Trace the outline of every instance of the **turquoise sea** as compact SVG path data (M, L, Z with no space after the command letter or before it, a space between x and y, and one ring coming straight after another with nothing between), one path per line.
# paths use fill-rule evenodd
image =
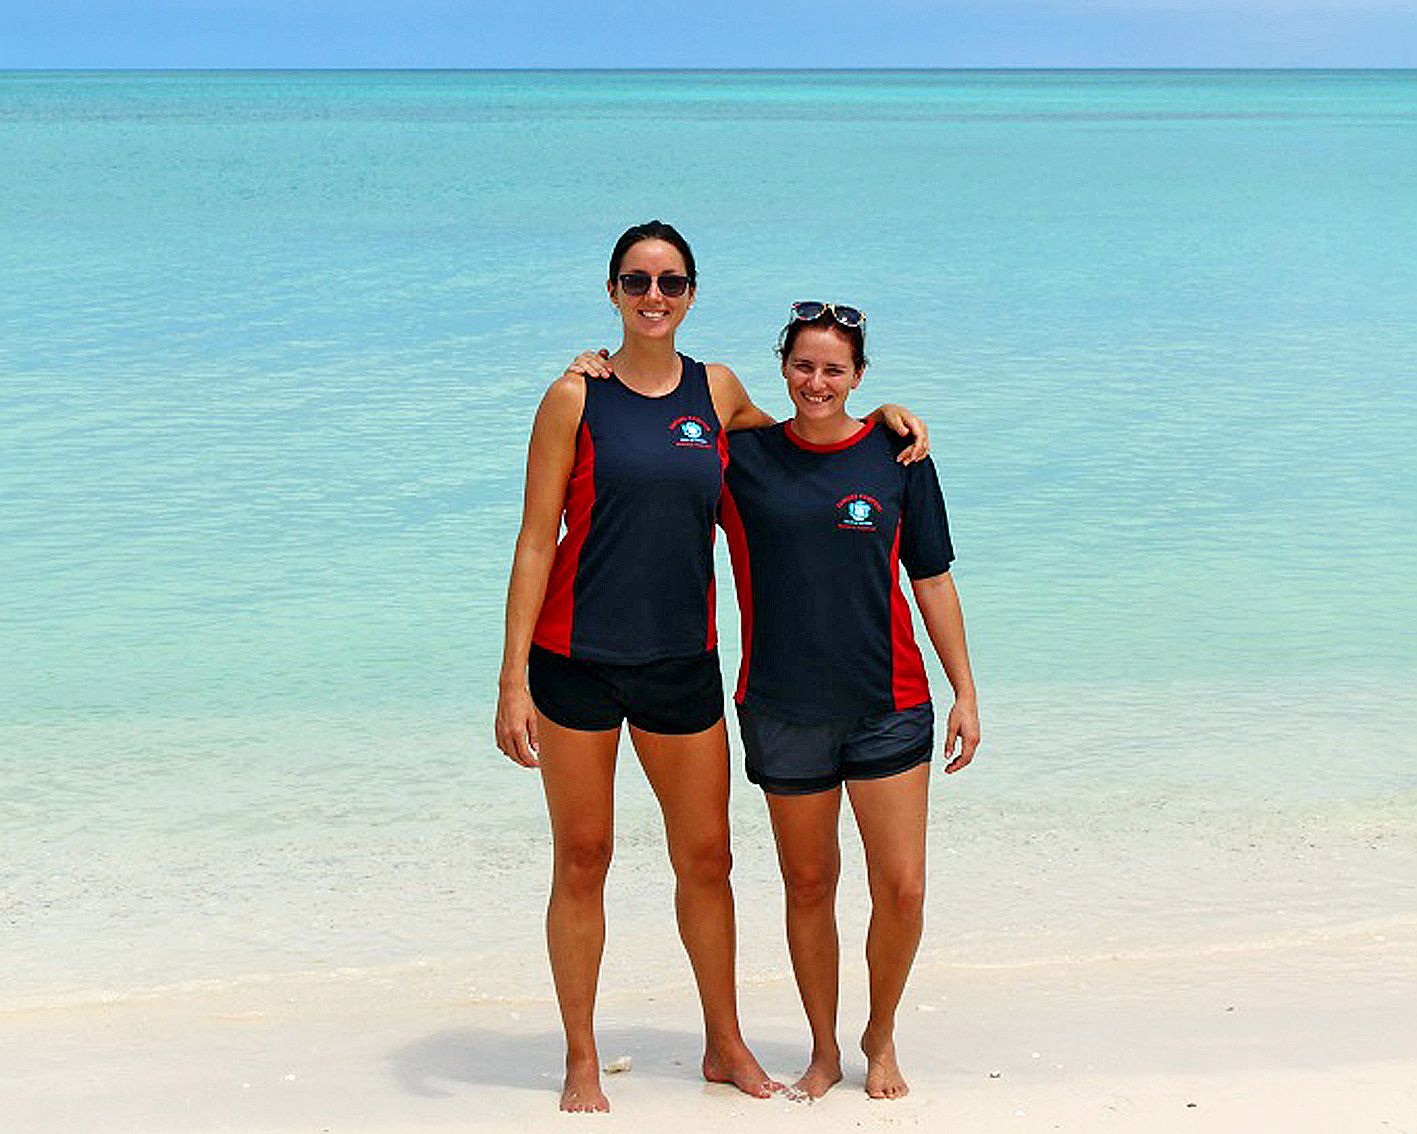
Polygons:
M792 299L849 301L869 312L871 362L857 408L899 400L927 417L951 515L987 739L974 768L936 784L928 953L967 967L1124 951L1233 947L1386 923L1417 910L1417 152L1417 72L0 73L0 835L0 1006L131 995L177 982L448 962L471 995L547 995L539 932L549 856L538 784L498 755L490 738L505 579L519 515L524 445L539 394L573 354L617 334L602 282L610 243L627 224L662 216L689 235L701 264L699 299L680 347L733 366L766 409L785 412L771 346ZM674 941L654 806L625 753L608 982L688 981ZM760 800L741 782L733 800L746 973L783 972L774 869ZM737 665L732 588L719 585L726 665Z

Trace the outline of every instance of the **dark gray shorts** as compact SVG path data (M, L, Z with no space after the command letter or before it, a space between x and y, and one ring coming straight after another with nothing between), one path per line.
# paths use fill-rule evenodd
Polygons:
M930 760L933 746L933 706L928 702L908 709L810 724L784 720L740 703L736 708L746 757L748 779L770 794L807 794L830 790L846 780L876 779L897 774Z

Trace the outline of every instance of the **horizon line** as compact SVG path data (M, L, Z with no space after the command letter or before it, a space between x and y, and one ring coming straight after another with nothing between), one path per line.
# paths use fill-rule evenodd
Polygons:
M887 73L1052 72L1083 73L1128 72L1132 73L1325 72L1417 72L1417 66L1289 66L1091 65L985 65L920 66L900 65L845 67L758 66L686 67L663 66L615 67L504 66L472 67L410 66L241 66L201 67L161 66L86 66L82 67L0 66L0 74L165 73L207 74L240 73L415 73L600 74L691 73L716 74L785 73L848 73L871 74Z

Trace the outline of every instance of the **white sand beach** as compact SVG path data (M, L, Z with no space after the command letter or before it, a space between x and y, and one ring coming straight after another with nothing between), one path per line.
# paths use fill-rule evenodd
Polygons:
M0 1018L0 1097L11 1134L163 1134L200 1131L293 1132L550 1131L581 1122L594 1129L708 1129L724 1123L749 1132L911 1127L966 1131L1380 1131L1417 1131L1417 923L1403 929L1316 936L1307 942L1185 955L987 968L930 963L917 970L902 1008L899 1045L913 1093L897 1103L865 1098L862 1060L848 1051L845 1081L816 1104L753 1100L698 1079L697 1005L688 985L630 993L606 989L601 1014L602 1059L630 1058L632 1069L607 1077L611 1116L562 1116L556 1111L560 1038L553 1000L473 1000L462 991L473 974L433 964L397 971L349 971L219 986L192 986L109 1003L11 1012ZM766 1067L785 1080L801 1069L806 1033L791 982L776 980L742 987L745 1026ZM862 1013L862 972L849 965L844 979L843 1040Z

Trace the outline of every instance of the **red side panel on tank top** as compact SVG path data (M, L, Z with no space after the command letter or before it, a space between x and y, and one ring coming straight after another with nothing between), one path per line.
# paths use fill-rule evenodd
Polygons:
M744 525L731 491L725 485L720 498L720 518L728 541L741 619L741 656L738 679L734 696L736 701L741 703L745 694L751 658L753 635L753 594L750 557Z
M583 421L578 429L575 462L568 482L564 508L566 535L558 547L549 578L545 597L533 638L538 646L564 656L570 656L574 608L574 589L581 549L589 532L591 516L595 500L594 444L587 424Z

